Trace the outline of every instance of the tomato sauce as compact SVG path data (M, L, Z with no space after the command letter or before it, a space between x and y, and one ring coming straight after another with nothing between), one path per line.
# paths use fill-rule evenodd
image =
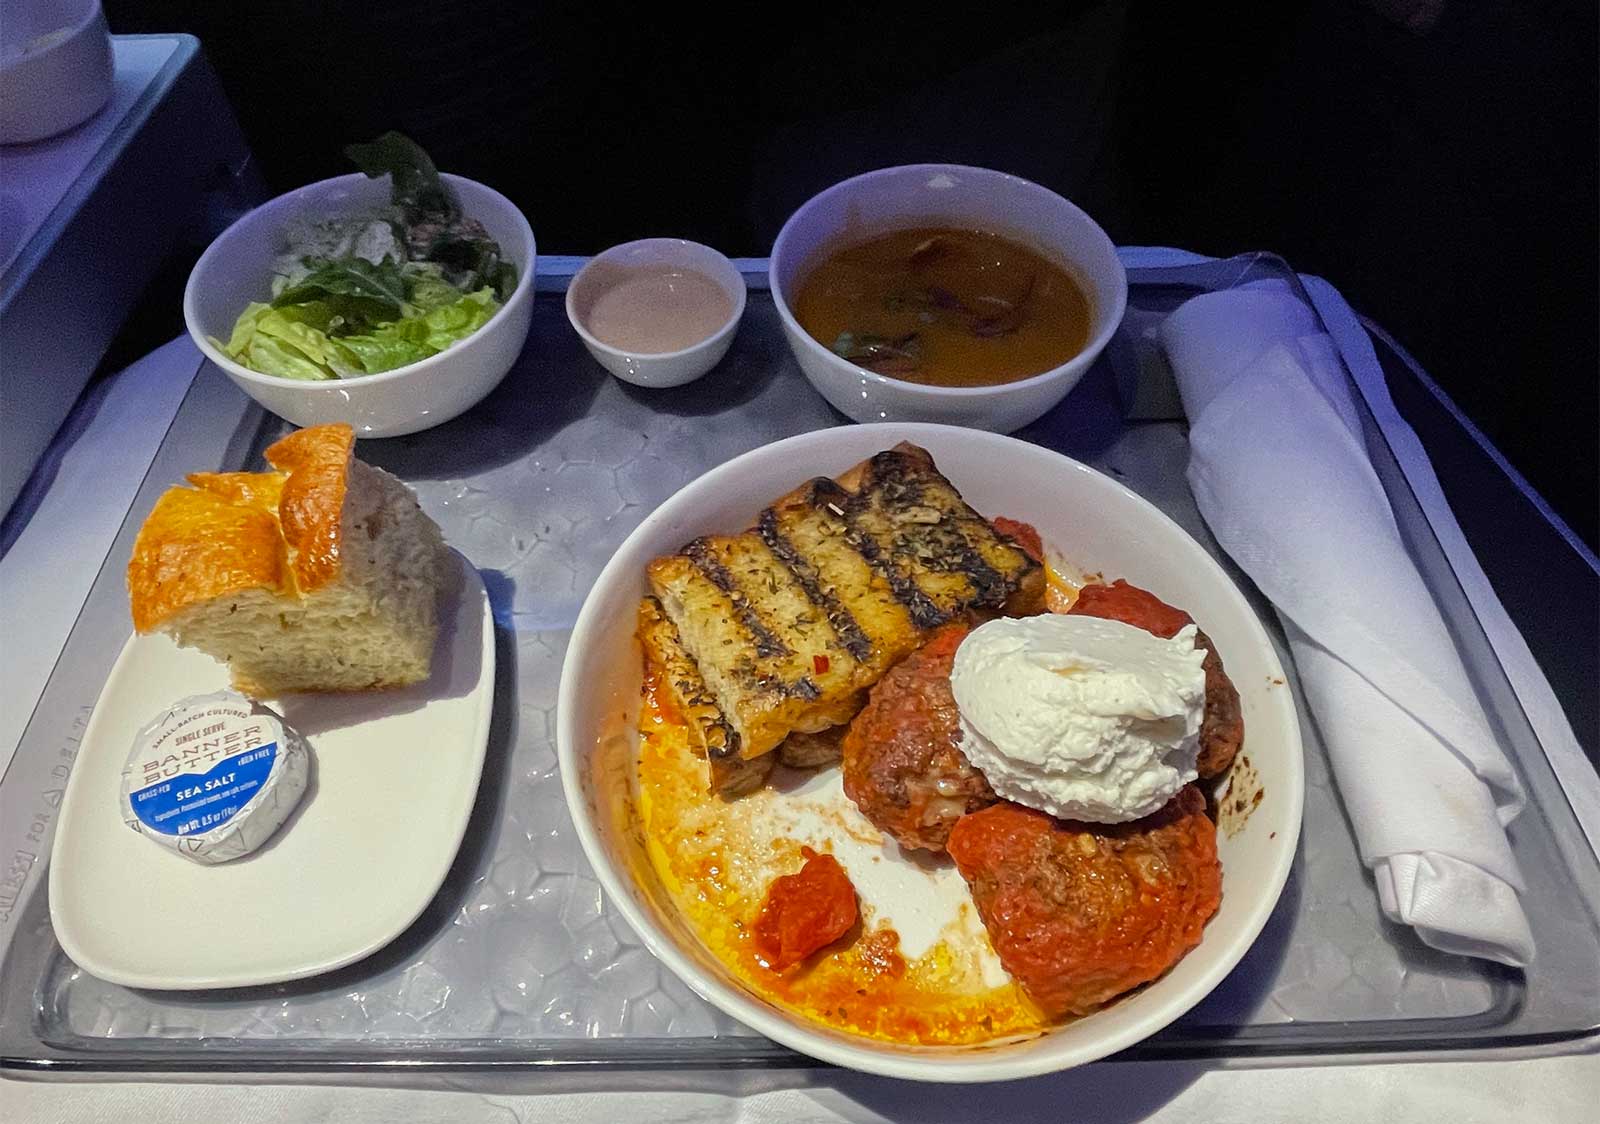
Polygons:
M669 901L708 950L749 990L803 1017L839 1031L910 1045L958 1045L1031 1038L1051 1023L1013 980L993 977L979 967L984 958L1000 968L970 900L961 905L961 925L949 927L932 947L909 954L890 918L878 913L860 882L856 919L845 933L781 972L771 968L757 931L763 907L775 882L807 865L802 836L788 829L782 812L796 797L769 786L731 802L706 795L705 760L694 754L687 727L648 667L641 711L635 807L649 862ZM814 852L851 838L884 846L884 837L840 793L837 819L825 823L826 837L810 839ZM905 863L886 848L877 863Z
M814 953L843 937L856 923L858 916L856 892L843 868L833 856L814 852L810 847L801 848L806 862L800 873L778 877L773 883L754 926L755 944L769 967L778 972L801 962Z
M968 883L1002 962L1043 1008L1058 1015L1083 1014L1162 974L1200 941L1203 927L1221 903L1221 876L1213 822L1206 816L1204 796L1191 784L1155 815L1125 825L1089 825L1057 820L1041 812L1004 802L960 819L950 837L949 850Z
M1108 584L1087 585L1080 591L1072 613L1119 621L1144 630L1159 637L1169 639L1194 621L1187 612L1163 602L1153 594L1120 579Z

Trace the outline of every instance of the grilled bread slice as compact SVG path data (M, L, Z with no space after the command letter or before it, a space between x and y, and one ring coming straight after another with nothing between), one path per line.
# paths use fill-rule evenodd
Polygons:
M831 479L817 478L792 492L761 512L756 531L773 552L787 565L809 597L822 609L843 645L863 669L869 687L891 666L919 645L922 630L896 588L893 573L877 567L862 554L847 518L850 496Z
M641 600L638 616L638 635L647 657L675 705L686 718L694 749L708 760L710 791L733 798L759 786L771 770L773 757L744 758L739 754L740 738L723 717L722 712L707 689L696 664L684 650L675 625L666 616L659 601L651 595Z
M794 730L817 731L850 719L864 702L861 692L870 684L823 612L807 595L801 582L757 535L748 532L737 536L711 536L690 542L681 553L655 560L647 569L651 586L740 742L743 757L757 757L770 751Z
M928 451L904 442L847 471L837 482L849 497L843 506L858 550L886 574L920 629L930 629L974 608L992 610L1024 616L1042 610L1044 579L1042 567L967 505L953 485L938 471Z
M922 448L903 443L858 465L836 481L817 477L762 511L754 531L696 539L677 554L653 560L647 574L662 615L676 628L677 642L736 740L738 756L755 759L778 747L791 733L818 734L849 720L864 702L864 693L887 669L917 646L929 629L970 611L1029 613L1041 608L1044 584L1041 566L969 507Z

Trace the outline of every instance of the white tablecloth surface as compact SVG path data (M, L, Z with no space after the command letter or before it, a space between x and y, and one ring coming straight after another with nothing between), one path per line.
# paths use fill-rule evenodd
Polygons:
M982 1121L986 1124L1068 1124L1271 1124L1309 1120L1335 1124L1509 1124L1568 1124L1590 1118L1600 1081L1600 1054L1560 1058L1223 1070L1204 1063L1108 1062L1038 1081L976 1087L918 1085L843 1073L797 1072L774 1074L676 1072L521 1076L512 1083L489 1078L459 1080L456 1088L409 1089L290 1085L98 1084L0 1083L0 1118L14 1124L192 1124L196 1121L263 1124L322 1120L342 1124L497 1124L554 1120L567 1124L664 1124L705 1120L723 1124L922 1124L937 1121Z
M1252 1066L1213 1062L1105 1062L1046 1079L982 1087L923 1086L834 1071L722 1071L484 1074L404 1087L357 1084L359 1077L333 1077L315 1084L257 1082L0 1080L0 1120L8 1124L112 1122L146 1124L225 1120L233 1124L288 1121L460 1123L552 1120L625 1124L706 1120L755 1124L948 1120L1093 1122L1100 1124L1299 1121L1535 1124L1590 1119L1600 1087L1600 1041L1591 1039L1554 1056L1311 1066ZM149 464L199 357L188 341L176 341L140 363L133 378L108 388L103 417L116 420L116 447L128 470ZM1526 648L1496 601L1478 609L1542 737L1592 838L1600 826L1598 786ZM70 533L98 561L84 536L113 535L129 500L114 489L78 493L82 503L31 526L22 538ZM74 590L93 578L93 568L48 564L46 552L19 551L20 539L0 565L0 586L30 589L47 567L58 590ZM1452 520L1435 527L1476 604L1488 587ZM1353 314L1329 285L1314 283L1310 291L1341 344L1360 331ZM1181 252L1135 248L1123 252L1128 265L1156 266L1199 260ZM39 635L33 649L46 674L61 648L56 639ZM1415 486L1431 516L1443 502L1431 474ZM70 460L99 454L91 436L65 454ZM1403 461L1422 452L1413 437L1395 445ZM7 693L6 708L24 704L14 691ZM1579 756L1557 759L1567 746Z

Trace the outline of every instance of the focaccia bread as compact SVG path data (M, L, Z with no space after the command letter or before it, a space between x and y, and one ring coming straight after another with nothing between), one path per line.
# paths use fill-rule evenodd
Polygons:
M441 533L400 479L353 458L353 429L343 424L308 428L290 434L265 450L272 472L196 473L163 494L138 533L127 574L134 625L140 633L165 632L181 645L198 649L229 665L236 690L259 698L300 691L359 691L408 685L428 678L438 626L438 596L449 565Z

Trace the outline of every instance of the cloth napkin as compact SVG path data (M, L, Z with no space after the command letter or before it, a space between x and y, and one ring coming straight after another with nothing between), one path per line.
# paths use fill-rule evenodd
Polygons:
M1220 544L1273 603L1282 621L1311 713L1327 747L1363 860L1372 870L1384 913L1441 950L1525 967L1535 955L1532 936L1517 894L1524 884L1503 829L1524 806L1520 782L1492 733L1441 616L1404 546L1384 490L1368 456L1359 413L1337 352L1307 307L1280 285L1206 294L1184 303L1159 329L1191 427L1188 478L1202 515Z

